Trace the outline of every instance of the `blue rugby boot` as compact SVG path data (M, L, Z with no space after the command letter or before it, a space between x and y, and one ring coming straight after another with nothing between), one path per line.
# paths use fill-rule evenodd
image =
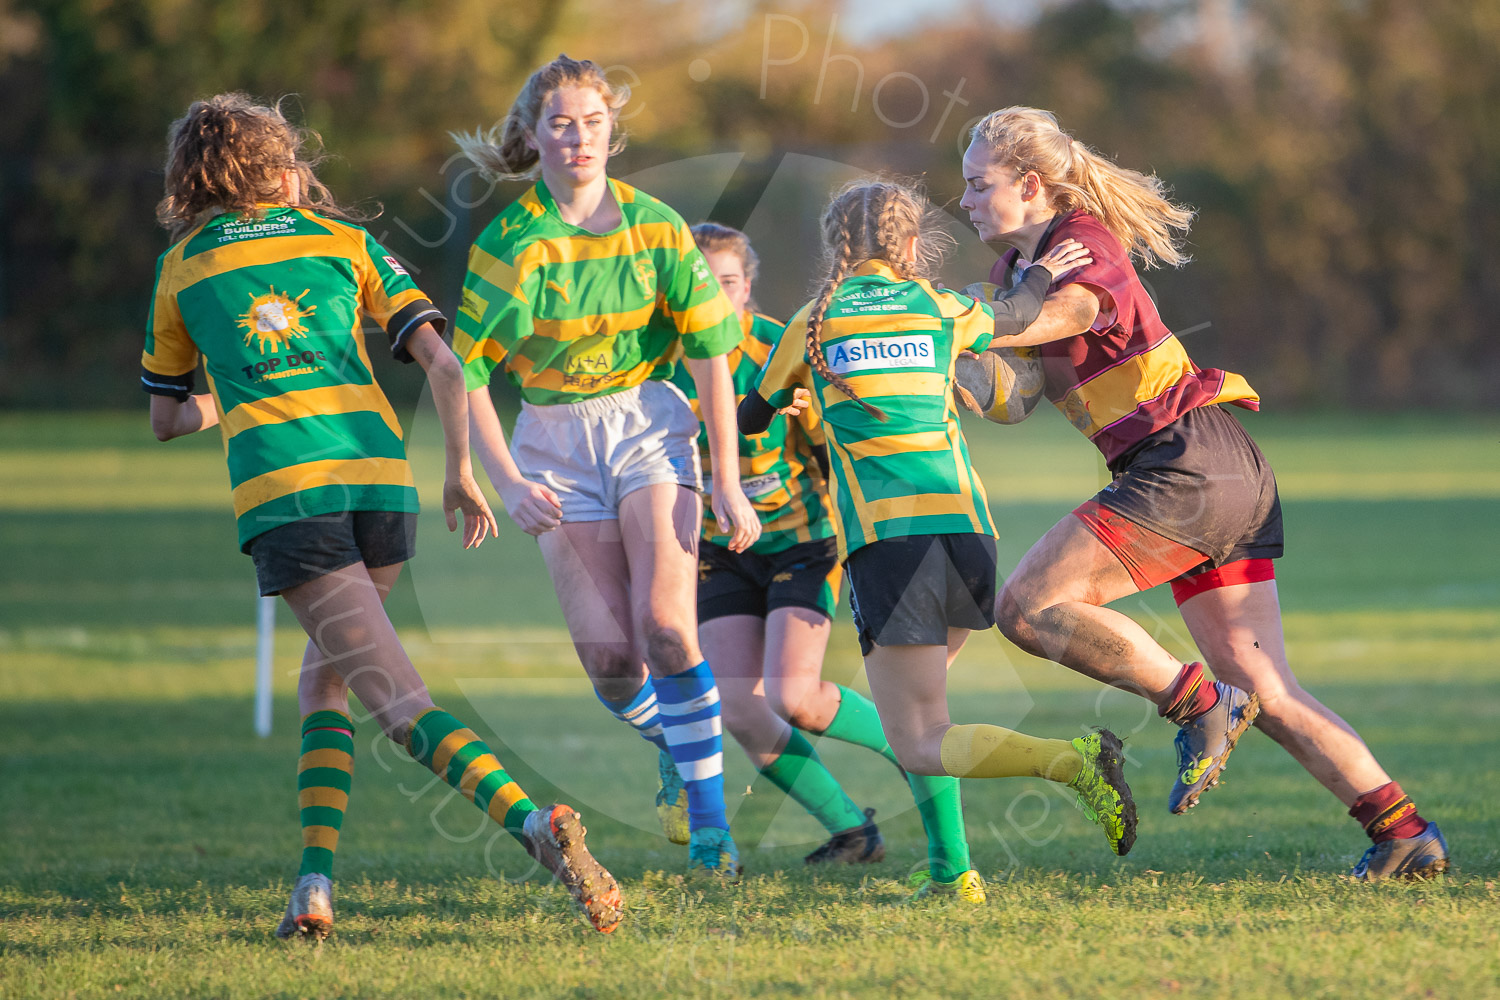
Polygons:
M1421 833L1413 837L1388 840L1373 844L1364 854L1349 874L1353 878L1366 881L1394 878L1409 880L1427 878L1446 872L1450 864L1446 842L1436 823L1429 821Z
M701 827L691 831L689 849L689 873L705 873L719 878L731 885L739 882L743 869L737 848L728 830L716 827Z
M1182 724L1174 741L1177 753L1178 776L1170 793L1168 803L1170 812L1179 815L1195 805L1203 792L1218 783L1220 774L1227 765L1227 759L1240 737L1254 721L1260 710L1258 696L1216 680L1215 686L1218 698L1214 706L1197 718Z

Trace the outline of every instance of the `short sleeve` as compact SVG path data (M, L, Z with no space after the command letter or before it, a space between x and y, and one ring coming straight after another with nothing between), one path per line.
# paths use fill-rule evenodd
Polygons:
M941 315L953 322L953 342L955 351L969 351L978 353L989 347L994 335L995 317L992 307L988 303L948 289L934 289L933 295Z
M368 234L364 233L364 259L360 277L361 309L387 332L393 357L403 363L410 363L413 359L406 347L410 335L424 323L431 323L441 334L446 328L446 318L415 285L405 267Z
M157 264L157 273L141 362L141 381L143 390L151 394L169 396L185 402L193 392L199 353L186 328L167 269L164 256Z
M701 359L726 354L739 344L742 335L737 316L685 224L679 224L676 239L677 260L664 288L665 310L678 330L685 354L688 358Z
M990 346L995 330L995 317L992 307L987 303L975 300L972 307L954 320L955 342L961 345L963 349L975 353L982 352Z
M792 319L759 373L753 388L772 408L780 409L790 405L794 397L794 389L799 386L811 387L811 370L806 358L806 319L810 306L804 308Z
M1118 301L1129 298L1134 271L1127 252L1119 240L1100 223L1090 216L1081 213L1059 226L1050 237L1047 247L1038 250L1038 256L1064 240L1072 238L1088 248L1092 260L1089 264L1071 271L1054 281L1050 287L1051 292L1072 284L1081 285L1096 293L1100 300L1102 312L1107 312Z
M470 248L469 263L453 340L453 348L463 366L466 386L469 391L489 384L494 370L533 330L532 307L517 268L476 243Z

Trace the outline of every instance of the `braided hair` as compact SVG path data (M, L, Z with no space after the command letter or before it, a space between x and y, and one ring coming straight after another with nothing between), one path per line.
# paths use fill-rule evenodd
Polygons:
M888 421L888 414L861 397L849 382L830 369L820 339L825 317L839 286L862 264L870 260L884 260L901 279L933 277L952 238L940 225L937 212L929 207L919 187L890 179L853 181L836 192L820 220L825 253L824 271L808 314L806 352L808 361L821 377L879 421ZM909 257L907 247L916 236L916 254Z

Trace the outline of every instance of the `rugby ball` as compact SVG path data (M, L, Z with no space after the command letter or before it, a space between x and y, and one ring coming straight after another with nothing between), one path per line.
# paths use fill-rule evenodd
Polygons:
M985 350L977 357L960 356L955 363L955 377L958 385L967 391L981 415L995 423L1014 424L1026 419L1042 399L1045 380L1042 362L1035 347L1001 348ZM994 301L1001 290L996 285L986 282L977 282L963 288L963 294L982 301Z

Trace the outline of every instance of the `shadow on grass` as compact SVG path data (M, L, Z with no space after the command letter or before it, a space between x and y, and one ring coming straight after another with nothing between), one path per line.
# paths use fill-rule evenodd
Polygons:
M42 627L139 628L184 623L248 628L253 625L256 594L252 563L236 549L232 517L224 512L181 511L67 514L8 510L0 514L0 551L6 552L4 576L0 578L0 627L15 629ZM1289 556L1277 564L1283 600L1288 609L1326 609L1377 606L1491 606L1500 601L1500 585L1492 571L1500 553L1493 527L1493 500L1478 499L1368 501L1298 501L1285 504ZM443 625L467 627L562 625L535 543L508 523L478 552L464 553L429 517L420 536L417 558L388 603L397 626ZM1001 573L1009 572L1033 541L1070 509L1070 504L1018 503L996 505Z

